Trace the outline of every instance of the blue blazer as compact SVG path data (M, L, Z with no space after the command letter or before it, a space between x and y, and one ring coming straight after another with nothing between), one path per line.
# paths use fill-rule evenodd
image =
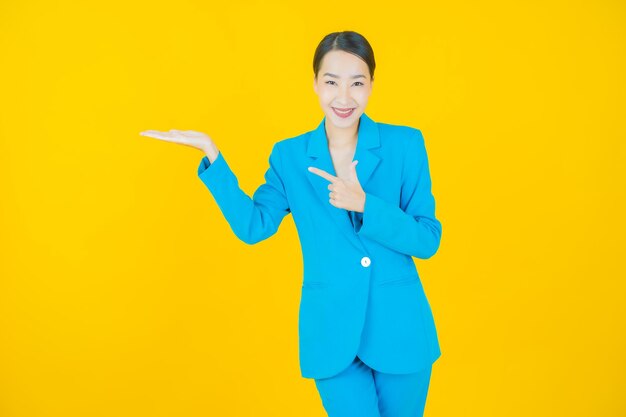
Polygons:
M347 367L357 355L369 366L381 372L402 374L414 372L432 364L441 354L433 315L412 257L428 259L436 253L440 244L442 226L435 216L435 206L424 139L420 130L412 127L375 122L363 112L360 118L355 156L357 176L366 196L363 212L354 212L332 206L329 201L329 181L309 171L308 166L314 166L336 176L327 143L324 117L316 129L275 143L269 157L269 167L265 174L265 183L258 187L251 198L242 191L221 150L212 165L204 155L198 168L198 176L209 190L235 235L246 244L253 244L273 236L285 215L292 213L303 254L303 274L298 323L300 371L304 378L323 378L333 376Z

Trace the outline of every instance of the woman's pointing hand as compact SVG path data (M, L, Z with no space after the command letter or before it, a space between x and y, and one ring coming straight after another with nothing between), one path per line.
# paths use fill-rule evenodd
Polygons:
M326 179L332 183L328 185L330 199L329 200L330 204L336 207L357 212L363 212L364 208L366 195L362 188L358 179L355 166L359 161L352 161L350 168L350 178L346 180L340 178L332 175L325 171L314 167L308 167L309 171Z

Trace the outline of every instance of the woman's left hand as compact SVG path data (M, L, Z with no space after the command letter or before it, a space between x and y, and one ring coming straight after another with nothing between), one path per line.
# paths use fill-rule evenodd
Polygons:
M309 171L326 179L332 183L327 186L330 191L329 196L329 201L331 205L351 211L360 212L364 212L365 199L366 195L362 188L358 179L355 166L359 161L353 161L350 167L350 179L344 180L316 167L308 167Z

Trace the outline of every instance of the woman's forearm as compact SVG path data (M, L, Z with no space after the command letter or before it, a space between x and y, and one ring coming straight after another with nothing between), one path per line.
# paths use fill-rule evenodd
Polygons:
M215 148L216 154L214 163L207 162L209 152L212 152L207 145L207 156L202 158L198 171L198 176L210 191L224 216L239 239L248 244L254 244L266 239L275 234L282 220L290 211L289 204L283 182L279 173L281 165L280 157L275 143L269 158L269 167L265 174L265 183L260 185L251 197L240 187L237 177L231 169L222 154Z

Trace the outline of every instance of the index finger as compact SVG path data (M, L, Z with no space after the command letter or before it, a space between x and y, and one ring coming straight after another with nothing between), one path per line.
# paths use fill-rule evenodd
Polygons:
M162 139L171 137L171 136L170 132L166 132L155 130L146 130L139 133L141 134L139 135Z
M319 169L315 167L308 167L308 170L313 173L322 177L329 181L334 183L338 178L334 176L323 170Z

